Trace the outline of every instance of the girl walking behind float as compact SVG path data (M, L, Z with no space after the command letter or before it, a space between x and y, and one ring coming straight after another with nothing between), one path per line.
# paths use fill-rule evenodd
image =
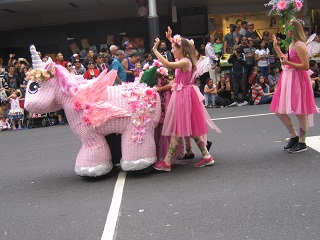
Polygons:
M284 146L284 150L287 150L291 153L296 153L308 150L305 142L307 134L308 126L313 126L313 114L318 113L319 111L315 103L310 78L307 72L309 68L308 54L306 48L306 38L301 24L297 21L293 20L288 24L292 24L293 30L288 30L287 37L292 37L293 41L290 45L288 54L286 55L281 52L280 48L277 44L277 40L275 34L273 37L274 46L283 66L284 67L275 90L272 102L270 106L270 111L275 112L290 133L290 141ZM299 123L299 135L298 135L288 114L295 113Z
M160 41L157 37L153 49L155 55L162 63L164 67L175 69L175 81L172 87L172 95L169 102L163 126L162 135L171 137L169 149L163 161L157 162L154 166L155 169L161 171L171 171L171 163L177 147L180 141L181 137L193 137L202 154L203 157L200 162L196 163L193 167L202 167L214 164L214 160L207 150L206 145L202 136L208 133L208 128L206 124L208 118L210 121L210 126L218 132L221 132L218 127L214 125L204 107L202 103L203 96L194 84L194 80L192 76L196 68L196 58L194 44L190 41L177 35L171 39L172 45L172 52L177 62L168 62L157 50ZM171 30L169 27L167 31Z

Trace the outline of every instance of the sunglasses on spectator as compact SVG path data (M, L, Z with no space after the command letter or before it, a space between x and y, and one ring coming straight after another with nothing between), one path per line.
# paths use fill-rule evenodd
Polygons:
M88 65L94 64L95 63L89 62Z
M254 24L250 25L246 25L249 26L254 26Z
M80 63L80 61L75 61L75 63Z

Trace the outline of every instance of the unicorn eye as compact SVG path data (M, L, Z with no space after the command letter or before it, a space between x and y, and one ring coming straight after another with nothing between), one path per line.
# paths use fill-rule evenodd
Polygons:
M29 86L28 92L31 94L35 94L41 86L40 85L40 84L36 82L32 82Z

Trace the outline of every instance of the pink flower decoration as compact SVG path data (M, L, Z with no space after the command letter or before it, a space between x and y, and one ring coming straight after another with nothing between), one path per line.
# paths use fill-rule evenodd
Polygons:
M91 125L91 122L89 117L85 116L83 116L82 119L83 124L87 126Z
M143 66L143 70L146 70L150 68L148 67L150 67L148 63L147 63Z
M152 97L153 95L153 90L149 89L148 88L145 92L148 97Z
M154 60L153 66L155 66L159 68L162 67L162 63L160 61L156 60Z
M91 105L87 103L85 103L83 107L84 114L85 113L90 113L91 112L93 108L92 105Z
M76 111L80 111L82 108L81 104L77 101L76 100L73 104L73 109Z
M301 1L296 0L295 2L294 0L294 5L298 12L299 11L300 11L303 5Z
M277 8L280 10L285 10L287 6L287 2L285 1L280 1L279 3L278 1Z
M133 134L130 136L130 139L134 142L136 142L138 140L138 136Z

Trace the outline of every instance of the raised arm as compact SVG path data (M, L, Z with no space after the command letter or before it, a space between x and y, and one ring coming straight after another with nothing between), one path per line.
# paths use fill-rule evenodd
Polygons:
M154 53L158 60L162 63L164 67L172 69L177 69L179 68L183 70L183 71L187 71L189 68L189 62L185 60L180 60L176 62L170 62L166 59L158 52L158 47L161 39L157 38L156 37L154 45L152 49Z

